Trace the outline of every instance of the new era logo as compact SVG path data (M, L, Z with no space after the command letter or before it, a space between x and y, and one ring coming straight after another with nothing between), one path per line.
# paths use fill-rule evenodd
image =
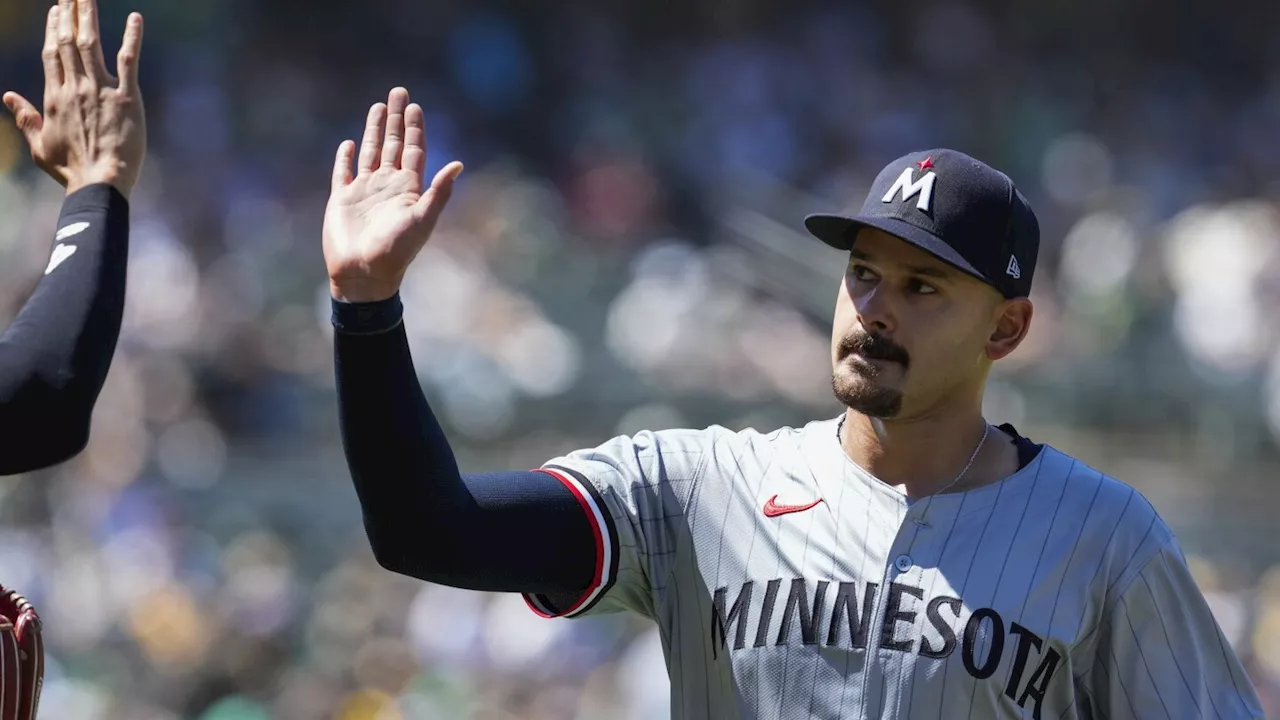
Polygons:
M1021 275L1020 268L1015 256L1011 256L1006 271L1007 275L1008 275L1015 279L1020 279Z

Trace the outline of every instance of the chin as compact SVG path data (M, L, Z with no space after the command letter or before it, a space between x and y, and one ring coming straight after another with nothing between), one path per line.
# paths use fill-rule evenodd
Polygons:
M842 404L860 414L879 419L889 419L897 416L902 409L903 393L896 388L880 384L844 367L836 370L832 383L834 395Z

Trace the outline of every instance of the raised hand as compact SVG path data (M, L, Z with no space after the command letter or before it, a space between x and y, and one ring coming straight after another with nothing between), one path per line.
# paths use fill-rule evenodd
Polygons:
M118 79L106 69L99 33L96 0L61 0L49 10L42 56L45 76L44 115L27 99L14 92L4 93L3 100L29 145L33 161L71 193L89 184L109 183L127 197L136 182L146 155L146 132L144 110L138 82L138 68L143 32L143 17L135 12L129 16L117 60Z
M323 248L333 298L351 302L378 301L394 296L409 265L427 241L452 192L454 182L464 167L458 162L449 163L437 173L428 188L423 188L426 148L423 110L416 104L410 104L408 91L403 88L393 88L386 104L378 103L370 108L354 176L351 166L355 148L354 141L345 141L339 146L333 172L331 194L326 211L323 234Z

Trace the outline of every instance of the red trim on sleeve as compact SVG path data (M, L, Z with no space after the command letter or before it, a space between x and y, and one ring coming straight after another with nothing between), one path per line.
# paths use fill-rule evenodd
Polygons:
M530 594L523 594L526 603L535 614L545 618L554 618L570 615L579 609L596 594L596 590L606 581L603 575L606 549L605 551L604 529L597 518L597 512L593 510L593 503L574 483L557 471L540 467L536 471L551 475L561 482L576 498L590 522L594 537L596 553L596 564L593 580L579 598L575 600L569 608L556 612L546 612L553 609L540 599L536 605ZM608 510L604 508L596 508L601 515Z

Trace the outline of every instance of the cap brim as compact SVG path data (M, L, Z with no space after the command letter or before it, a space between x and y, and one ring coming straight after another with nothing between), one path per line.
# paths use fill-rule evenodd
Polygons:
M939 259L989 284L994 283L976 269L949 245L930 233L902 220L889 217L853 217L829 214L812 214L805 218L805 227L811 234L831 247L845 251L851 250L858 230L867 227L878 229L913 245L933 255Z

